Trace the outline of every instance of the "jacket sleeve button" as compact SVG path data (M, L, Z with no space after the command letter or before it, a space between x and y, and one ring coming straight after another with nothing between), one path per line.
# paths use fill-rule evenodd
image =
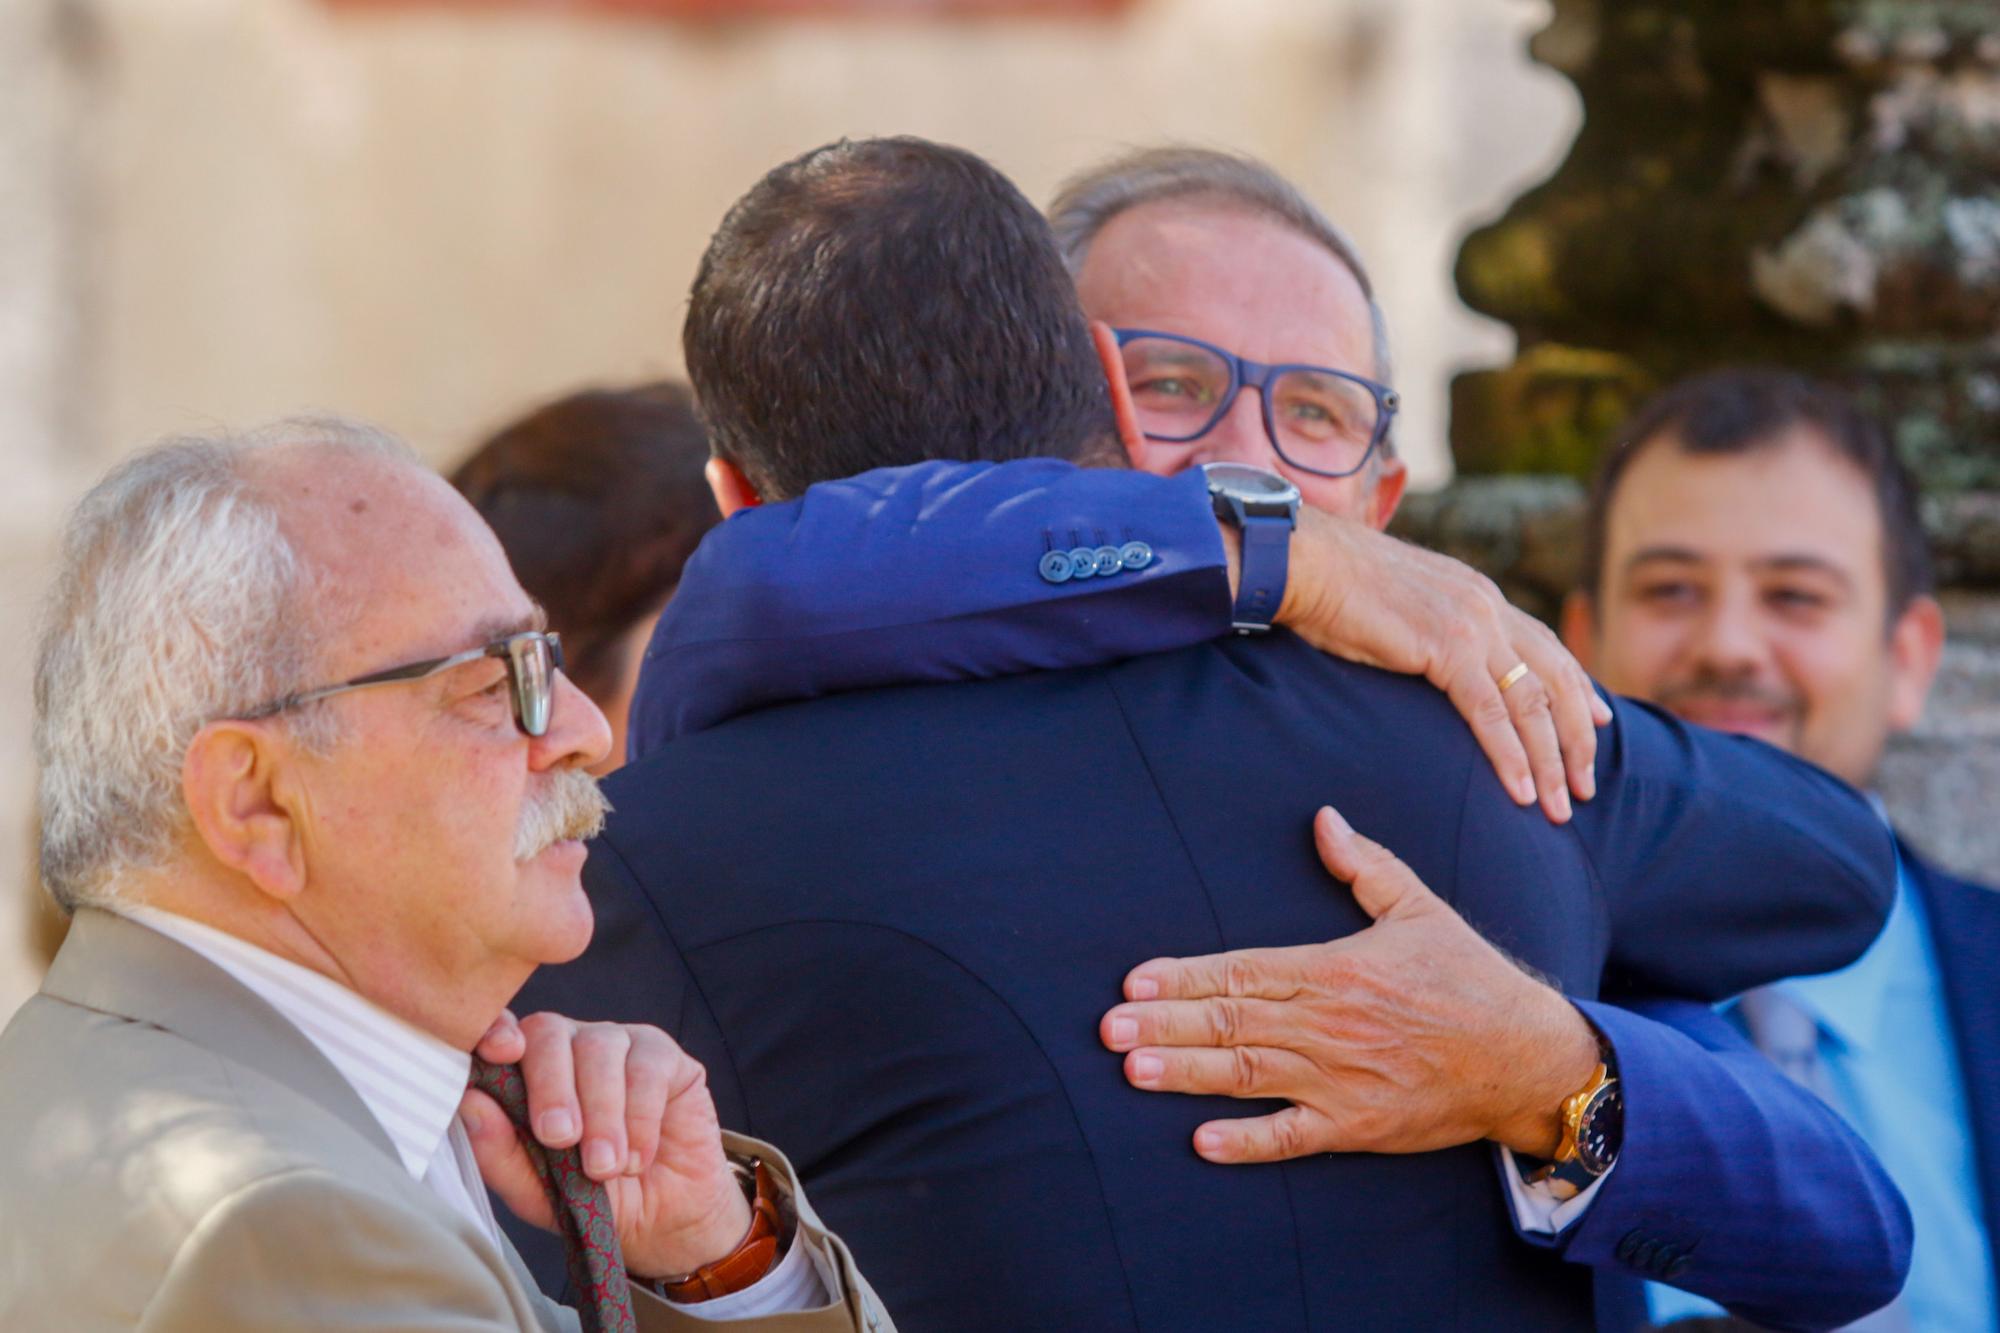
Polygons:
M1038 570L1044 580L1052 584L1059 584L1071 579L1073 572L1073 566L1069 554L1063 551L1053 550L1047 552L1039 559Z
M1144 569L1150 565L1154 558L1154 553L1150 545L1142 541L1135 540L1125 543L1120 549L1120 559L1124 569L1135 572Z

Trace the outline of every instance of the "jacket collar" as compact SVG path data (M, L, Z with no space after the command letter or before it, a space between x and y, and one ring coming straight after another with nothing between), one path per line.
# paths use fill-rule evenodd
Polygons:
M106 911L88 908L77 911L69 933L40 990L55 999L170 1031L204 1049L263 1074L323 1107L395 1160L396 1147L352 1087L301 1032L262 999L190 949L149 928Z
M1903 854L1909 886L1922 899L1931 930L1962 1070L1995 1270L2000 1273L2000 994L1991 983L1993 960L2000 957L2000 892L1946 875L1915 856L1905 844Z

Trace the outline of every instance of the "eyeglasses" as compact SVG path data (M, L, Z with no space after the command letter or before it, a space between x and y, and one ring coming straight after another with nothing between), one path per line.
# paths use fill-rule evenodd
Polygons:
M504 637L484 646L442 658L416 662L376 672L337 684L291 695L265 704L244 715L241 720L256 720L349 691L424 679L483 658L500 658L506 665L515 723L527 737L545 736L552 715L553 673L565 666L558 632L528 631Z
M1215 345L1194 338L1140 329L1115 329L1140 427L1149 438L1166 443L1191 443L1209 432L1228 413L1244 386L1260 391L1266 432L1280 459L1302 471L1334 479L1359 472L1387 436L1401 400L1390 388L1349 372L1303 364L1268 365L1241 358Z

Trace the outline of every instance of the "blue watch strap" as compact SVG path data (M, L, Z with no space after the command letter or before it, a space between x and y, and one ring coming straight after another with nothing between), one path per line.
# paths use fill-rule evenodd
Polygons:
M1239 588L1232 613L1232 628L1239 633L1261 633L1269 630L1282 601L1288 575L1289 546L1294 524L1291 516L1245 516L1240 521L1241 545L1241 564Z

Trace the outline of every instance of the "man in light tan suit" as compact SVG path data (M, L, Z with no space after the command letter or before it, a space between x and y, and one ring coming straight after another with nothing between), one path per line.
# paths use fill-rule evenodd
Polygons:
M720 1132L701 1068L655 1029L535 1016L517 1025L503 1007L537 964L574 957L592 929L578 871L604 805L583 769L609 744L604 718L560 673L560 654L477 514L393 440L339 422L291 422L250 437L171 442L125 464L85 497L69 526L35 678L45 881L76 919L43 987L0 1033L0 1321L5 1330L575 1329L578 1315L541 1297L496 1227L483 1185L532 1222L555 1219L530 1151L578 1148L587 1202L608 1205L640 1329L694 1328L719 1319L774 1333L891 1328L843 1245L819 1225L775 1149ZM466 1089L476 1053L483 1061L521 1063L525 1108ZM532 1124L532 1150L508 1117Z

